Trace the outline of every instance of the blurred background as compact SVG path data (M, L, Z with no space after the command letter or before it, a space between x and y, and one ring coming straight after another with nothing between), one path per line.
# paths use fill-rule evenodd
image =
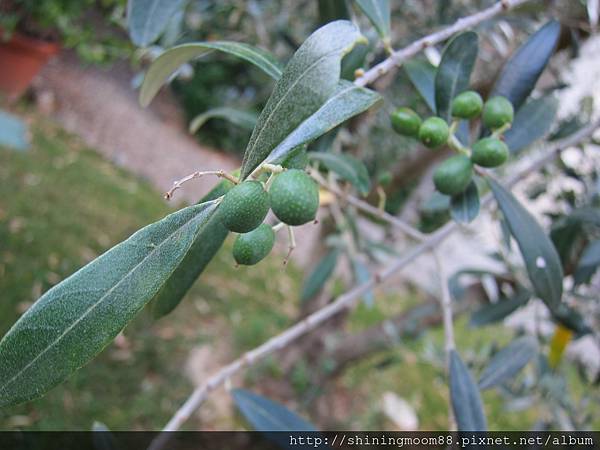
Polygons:
M0 336L46 290L141 227L186 204L196 202L215 182L206 178L185 186L169 204L161 197L174 180L196 170L237 169L254 124L274 85L271 79L245 62L214 53L183 67L146 110L137 105L138 90L149 63L174 44L200 40L234 40L264 47L284 62L316 27L336 18L352 18L371 42L343 64L349 79L357 68L369 67L386 57L369 22L349 2L306 0L189 0L182 5L157 43L141 48L133 44L127 34L126 0L0 0ZM94 361L39 400L0 411L0 429L89 429L96 419L114 430L159 429L194 387L226 363L294 323L315 306L347 290L357 276L347 264L334 262L325 241L327 220L317 225L307 225L298 231L298 249L287 267L281 265L287 244L256 267L236 269L230 253L231 237L175 312L157 321L143 313ZM419 315L435 298L433 262L426 257L376 294L377 302L366 300L344 317L296 344L287 355L270 358L233 381L283 402L323 429L446 430L448 422L443 338L439 320L420 327ZM474 89L488 94L506 59L551 16L562 24L556 52L536 88L537 96L553 95L556 117L543 134L554 138L565 136L595 116L600 94L600 39L594 32L598 22L598 1L556 0L532 2L515 12L479 25L480 55L472 80ZM337 145L364 162L372 181L385 179L386 209L430 233L448 220L448 206L429 191L431 168L439 155L414 158L419 144L390 132L389 113L395 106L407 105L422 113L427 109L408 74L399 69L378 81L375 87L387 97L383 107L354 119L331 140L321 139L313 150ZM543 426L582 429L600 429L600 353L594 336L570 343L561 366L543 389L530 393L536 367L529 367L511 389L486 390L484 398L490 429L517 430ZM597 212L599 155L597 142L565 155L557 170L536 174L518 191L530 208L562 236L565 214L585 204ZM397 48L494 3L490 0L392 0L392 44ZM489 357L521 330L540 325L536 303L526 310L484 327L474 326L467 315L457 317L457 342L473 370L481 369ZM488 214L445 243L441 251L453 274L476 266L491 271L498 267L493 254L503 237ZM219 390L185 426L189 429L219 430L244 428L225 390ZM299 301L312 270L329 264L332 274L311 306ZM438 64L442 45L416 58L426 67ZM477 295L488 294L489 280L479 275L470 287ZM400 321L403 327L399 336L386 335L385 321ZM207 111L206 121L193 135L187 131L191 120ZM376 228L364 231L374 244L386 238ZM369 342L355 354L343 342ZM590 289L597 304L597 279Z

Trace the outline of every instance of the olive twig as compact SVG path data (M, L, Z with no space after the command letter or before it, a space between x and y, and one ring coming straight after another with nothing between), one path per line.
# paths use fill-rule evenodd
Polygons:
M491 136L494 138L500 138L505 132L511 128L512 123L510 122L509 122L494 130Z
M283 262L284 265L288 265L287 264L292 253L296 247L296 242L292 226L286 225L288 232L289 243L288 252Z
M178 180L173 182L173 187L169 191L164 194L164 199L169 200L172 198L175 191L181 188L183 184L194 179L200 178L207 175L214 175L220 178L224 178L230 181L235 184L239 184L239 180L231 175L222 170L215 171L197 171L189 175Z
M272 228L274 232L278 232L281 229L287 225L282 222L279 222L279 223L273 226L272 227Z

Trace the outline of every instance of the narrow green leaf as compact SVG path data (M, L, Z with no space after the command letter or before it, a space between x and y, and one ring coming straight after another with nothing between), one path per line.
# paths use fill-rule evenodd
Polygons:
M531 293L523 288L511 298L503 298L495 303L491 303L480 308L472 314L469 324L475 327L491 324L502 320L518 309L520 307L525 305L531 297Z
M483 390L496 386L513 377L533 358L538 354L538 347L536 339L530 336L525 336L515 340L496 354L487 365L482 374L479 381L479 388Z
M359 87L348 81L340 80L334 94L313 114L304 121L277 146L265 160L270 163L278 164L286 158L291 150L301 145L310 143L352 117L363 112L382 100L380 95L375 92L365 88Z
M489 180L491 189L505 218L511 233L517 242L526 265L527 271L537 296L542 299L552 311L560 305L563 291L563 271L558 254L551 241L540 226L527 210L515 199L513 195L494 180Z
M367 266L361 261L357 259L352 259L352 265L354 274L354 278L357 285L363 284L370 280L371 274ZM372 289L368 289L363 295L363 301L366 306L371 307L374 305L375 299L374 293Z
M451 102L457 95L469 88L470 78L478 53L478 35L474 32L470 31L458 35L447 45L443 52L441 60L436 72L435 83L435 100L437 115L443 118L449 123L451 120Z
M496 83L491 96L501 95L509 99L513 105L516 111L518 111L534 88L537 81L547 64L556 46L560 33L560 23L553 20L546 24L530 37L515 53L506 63Z
M333 273L336 266L339 254L339 249L333 249L322 258L317 264L304 283L302 288L301 301L305 301L310 299L316 295L323 287Z
M487 431L487 426L479 391L475 383L471 374L456 351L452 350L450 353L450 389L451 401L457 425L458 431Z
M552 95L529 101L518 110L511 128L504 134L505 142L509 148L512 154L517 154L537 140L547 135L553 125L558 106L557 100Z
M459 223L469 223L477 217L480 209L480 202L478 188L474 181L472 181L464 192L452 197L450 203L450 213L452 218Z
M574 275L574 280L576 284L580 284L589 281L600 265L600 239L589 243L584 250Z
M185 4L185 0L129 0L127 7L127 23L131 40L136 45L142 47L146 47L153 43L165 30L171 18Z
M217 214L213 214L207 221L195 238L193 243L185 257L154 297L150 305L153 317L157 319L168 314L178 305L189 290L221 247L228 234L228 230L223 226ZM203 203L213 200L225 194L233 185L228 180L223 180L199 202Z
M370 190L370 180L368 172L363 163L351 155L333 153L309 152L309 158L320 163L330 171L335 173L341 178L351 183L361 194L366 195Z
M180 66L194 59L215 51L220 51L240 58L254 65L276 80L281 76L281 65L268 51L243 43L223 41L212 41L210 42L198 42L179 45L164 52L152 63L146 74L140 92L139 99L141 106L147 106L162 86Z
M435 101L435 87L436 67L434 66L426 60L418 59L414 59L406 62L403 67L409 79L432 112L436 110Z
M158 291L183 259L198 234L217 209L216 202L211 202L186 208L140 230L128 239L105 253L48 291L21 317L0 342L0 407L22 402L39 397L91 360L112 340Z
M373 25L382 39L390 38L390 9L389 0L355 0L359 8L367 17Z
M348 21L334 21L320 28L308 37L286 66L259 118L245 152L241 170L241 178L245 179L271 152L276 146L305 120L319 109L336 90L340 77L340 64L342 57L352 49L356 43L366 41L356 26Z
M275 432L306 431L313 432L318 430L313 425L284 406L267 398L243 389L233 389L232 396L237 408L244 417L252 426L256 431L267 432Z
M248 130L252 130L256 124L257 118L256 114L229 107L218 107L216 108L212 108L197 116L190 122L189 129L190 133L195 134L209 119L217 118L227 120L236 125Z

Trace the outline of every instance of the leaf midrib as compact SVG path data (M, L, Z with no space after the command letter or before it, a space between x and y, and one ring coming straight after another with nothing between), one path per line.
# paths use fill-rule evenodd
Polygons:
M97 301L92 305L60 335L44 349L0 388L0 392L6 392L6 388L16 380L54 346L55 346L73 329L86 317L104 301L106 297L112 293L123 281L127 279L151 256L157 251L178 232L186 226L200 214L203 212L200 211L179 227L158 245L153 248L149 253L112 287Z

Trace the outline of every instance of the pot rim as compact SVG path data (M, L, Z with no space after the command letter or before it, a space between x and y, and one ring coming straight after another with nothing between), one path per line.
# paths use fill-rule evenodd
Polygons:
M15 30L7 41L1 42L0 40L0 45L12 46L23 50L36 52L42 55L51 56L57 54L60 49L60 45L56 42L51 42L28 36L16 30ZM0 34L3 30L0 27Z

